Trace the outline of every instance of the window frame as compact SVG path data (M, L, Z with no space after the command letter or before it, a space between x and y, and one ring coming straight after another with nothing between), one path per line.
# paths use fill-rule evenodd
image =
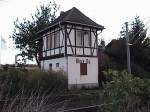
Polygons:
M60 64L58 63L56 63L56 68L58 68Z
M76 45L79 46L83 46L83 35L82 37L83 33L82 35L82 30L76 30ZM80 36L78 35L80 32Z
M60 33L61 32L57 31L54 33L55 43L55 48L60 47ZM57 46L57 44L58 44L58 45Z
M90 32L88 30L84 30L83 32L84 44L85 47L91 47L91 43ZM86 36L85 33L88 34L86 38Z
M90 31L89 30L76 30L76 46L91 47L91 44L92 44L92 39L91 40ZM86 37L85 32L87 34L87 37ZM80 36L78 34L80 32ZM87 38L89 38L87 39ZM87 41L86 41L87 40Z

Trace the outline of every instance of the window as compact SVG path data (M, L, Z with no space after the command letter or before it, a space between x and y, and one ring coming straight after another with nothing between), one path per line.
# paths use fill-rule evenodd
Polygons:
M46 38L46 45L47 47L45 48L50 49L51 47L51 39L50 35L47 35Z
M51 49L52 48L59 47L60 39L59 38L60 34L59 36L59 30L58 32L52 33L47 35L46 38L46 49Z
M78 46L82 46L83 44L82 31L78 30L76 33L76 45Z
M80 75L87 75L87 63L80 63Z
M76 45L79 46L83 46L83 40L84 42L84 46L89 47L91 46L91 42L90 33L89 31L82 31L78 30L76 33Z
M56 67L59 67L59 63L56 63Z
M53 32L51 35L51 48L52 48L56 47L54 45L55 40L54 42L55 37Z
M84 40L84 46L89 47L91 46L91 43L89 31L85 31L83 32Z
M49 71L52 71L52 64L49 64Z
M52 46L52 39L51 41L52 37L51 39L51 34L47 34L49 35L46 35L46 49L50 49Z
M55 47L59 47L60 40L59 39L59 30L57 33L56 31L54 35L55 41Z
M46 38L45 34L43 34L43 43L44 41L43 46L43 50L46 50L47 48L47 36Z

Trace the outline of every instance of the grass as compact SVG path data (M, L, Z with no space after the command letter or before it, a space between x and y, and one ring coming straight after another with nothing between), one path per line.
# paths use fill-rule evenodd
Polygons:
M56 72L47 72L39 70L28 70L30 71L15 69L11 69L7 71L0 71L0 106L1 112L21 112L19 111L26 112L35 112L33 111L40 112L47 112L52 111L50 112L55 112L59 110L63 110L67 108L72 108L86 106L94 104L97 98L96 94L98 94L90 90L70 91L67 90L67 79L65 75L62 71Z
M0 72L0 95L5 98L5 97L9 96L10 97L14 97L19 93L17 92L23 91L24 93L24 95L28 96L35 91L37 92L38 90L38 94L49 94L53 91L54 92L61 91L59 90L63 91L67 90L67 79L64 73L62 72L47 72L39 70L31 70L27 71L15 69L10 69L12 70L4 71Z
M0 112L50 112L55 112L59 111L63 112L63 110L67 109L80 108L95 105L100 107L100 111L105 112L131 112L129 111L124 111L133 109L132 112L136 112L136 110L149 110L150 105L148 99L149 101L149 83L150 85L149 79L141 79L128 74L124 72L111 71L107 72L108 76L110 75L111 77L109 81L105 82L104 87L91 90L86 89L69 91L67 89L67 79L62 72L46 72L38 70L27 71L17 70L10 70L4 72L0 70ZM122 103L116 103L120 101ZM125 97L125 95L128 96L129 97Z
M0 112L53 112L62 111L66 109L71 109L75 108L84 107L91 105L95 105L99 103L95 101L99 101L98 99L99 97L97 92L95 93L84 91L82 90L81 94L78 90L78 93L68 92L53 90L49 95L45 94L38 93L40 92L38 91L34 91L27 97L23 90L19 92L18 93L15 97L11 98L6 97L5 100L0 99Z

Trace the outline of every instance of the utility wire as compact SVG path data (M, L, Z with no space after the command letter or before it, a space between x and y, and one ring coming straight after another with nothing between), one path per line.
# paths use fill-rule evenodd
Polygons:
M138 42L138 40L142 38L137 38L139 39L135 40L135 42L131 44L134 45ZM150 27L150 26L147 28L148 30ZM138 30L138 32L139 32L139 31ZM141 34L141 33L140 32L140 34Z
M132 38L132 39L128 41L132 41L137 34L143 30L144 29L140 29ZM150 20L149 20L146 22L147 23L143 25L147 25L149 22L150 24ZM150 26L147 28L148 30L150 27ZM133 44L135 44L134 42ZM139 39L139 38L138 37L138 39Z

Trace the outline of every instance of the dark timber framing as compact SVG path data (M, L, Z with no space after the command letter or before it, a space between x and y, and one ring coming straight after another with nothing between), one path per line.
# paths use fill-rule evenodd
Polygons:
M65 25L65 46L64 44L65 48L65 56L67 56L67 25Z
M74 28L74 34L75 46L75 56L76 54L76 25Z
M67 32L67 38L69 41L69 43L71 47L72 52L74 55L74 51L72 47L71 41L69 36L73 28L73 24L69 30L69 33L67 30L66 34ZM67 29L68 29L68 28L67 27ZM72 38L73 38L73 37L72 36Z
M60 42L61 44L60 37L60 29L59 32L59 55L61 52L60 45L61 47Z
M92 54L92 39L91 35L92 37L91 32L91 27L90 30L90 48L91 46L90 50L91 56Z
M60 48L60 54L61 52L63 47L64 47L63 43L64 43L65 35L63 31L65 29L61 27L61 23L59 26L60 26L60 31L61 31L63 36L62 41L60 41L62 47ZM62 46L62 45L63 45L63 46Z
M56 31L53 36L54 40L54 48L56 47L55 43L56 45L56 40L55 35L56 37ZM54 56L55 54L55 48L54 50ZM53 42L53 41L52 40L52 42Z
M98 49L97 44L97 30L95 31L92 30L93 33L95 37L94 46L94 48L92 50L92 56L94 53L95 48ZM96 50L96 52L97 52L97 51Z
M84 52L84 39L85 41L84 37L85 39L84 34L84 27L82 27L81 36L82 36L83 46L82 44L83 50L83 57L85 55Z
M63 13L51 23L50 24L48 27L36 33L39 36L38 41L39 39L41 43L40 44L39 58L42 62L42 60L47 60L64 57L70 56L75 57L97 57L98 51L98 36L97 31L102 31L104 28L104 26L102 26L93 21L89 18L86 16L80 11L74 7L73 8ZM78 30L80 34L78 35ZM81 37L78 38L78 36L81 36Z
M96 50L96 54L98 52L97 47L98 49L97 34L97 29L90 28L85 26L81 26L68 24L64 24L60 26L57 28L56 26L54 30L50 30L50 29L45 32L44 33L42 37L43 39L43 45L42 52L39 52L43 54L41 55L40 60L45 60L58 58L66 56L70 56L85 57L97 57L97 55L94 55L94 51ZM77 30L81 31L82 45L80 46L77 45ZM87 32L85 31L89 32L88 34L88 38L89 38L86 42L91 42L87 44L89 45L87 47L85 43L85 37L84 32ZM52 42L52 38L54 38L53 42L54 46L53 48L52 45L48 45L51 47L49 48L47 48L48 44L48 40ZM82 49L82 54L77 54L77 51L80 47ZM59 40L59 47L56 42L57 41L55 37L59 35L59 38L58 38ZM88 49L90 52L90 56L89 54L87 55L85 51ZM67 52L68 47L69 48L71 48L71 52ZM74 38L74 42L72 44L71 38ZM72 31L75 31L72 34L74 34L75 35L71 35L71 34ZM62 52L62 50L64 47L64 52ZM46 45L44 45L44 42L45 42ZM59 34L55 34L58 32ZM47 54L49 51L49 55ZM94 37L92 36L93 34L94 36ZM61 35L63 37L60 37ZM43 55L44 52L45 55ZM51 36L53 35L54 37ZM73 36L75 37L70 37ZM49 38L51 39L46 39ZM57 49L57 54L56 52ZM49 43L51 44L53 43ZM45 39L47 40L44 40Z

